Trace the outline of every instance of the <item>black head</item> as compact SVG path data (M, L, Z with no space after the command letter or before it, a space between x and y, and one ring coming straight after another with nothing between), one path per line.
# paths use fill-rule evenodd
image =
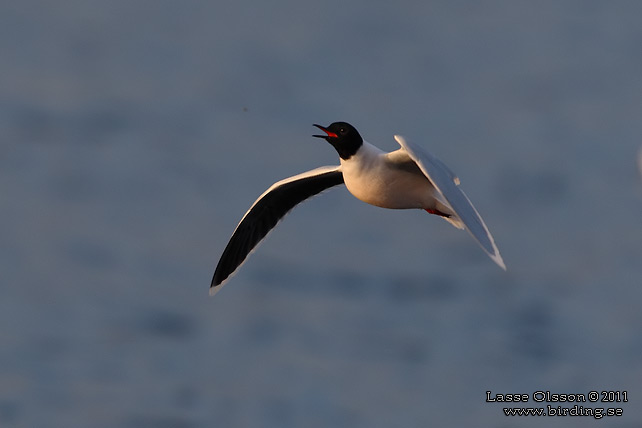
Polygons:
M346 160L356 153L363 143L363 139L355 128L351 125L345 122L335 122L330 125L327 128L316 124L313 125L323 131L328 135L314 135L314 137L323 138L331 144L335 148L342 159Z

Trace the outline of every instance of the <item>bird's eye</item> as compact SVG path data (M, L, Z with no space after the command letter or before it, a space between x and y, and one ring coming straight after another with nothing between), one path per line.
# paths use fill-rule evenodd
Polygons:
M345 134L345 129L343 128L341 128L340 131L341 134Z

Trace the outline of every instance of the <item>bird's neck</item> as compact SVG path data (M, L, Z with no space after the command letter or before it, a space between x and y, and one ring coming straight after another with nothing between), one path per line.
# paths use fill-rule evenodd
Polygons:
M340 157L341 164L365 167L370 165L374 162L378 162L381 156L384 152L375 146L371 144L364 140L361 145L358 149L354 154L347 158Z

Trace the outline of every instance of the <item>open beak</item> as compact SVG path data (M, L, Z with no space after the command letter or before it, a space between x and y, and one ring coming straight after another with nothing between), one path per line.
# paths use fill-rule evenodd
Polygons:
M328 135L313 135L313 137L322 138L326 139L329 138L338 138L338 135L328 130L324 127L320 125L316 124L312 125L318 128L327 134Z

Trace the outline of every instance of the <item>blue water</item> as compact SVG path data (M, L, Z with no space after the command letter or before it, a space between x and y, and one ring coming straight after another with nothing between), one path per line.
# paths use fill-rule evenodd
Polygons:
M634 427L642 425L642 221L642 184L635 159L642 142L642 3L589 1L495 2L379 2L33 1L0 4L0 278L0 427L355 427L490 426ZM506 274L494 265L467 234L426 213L377 209L355 200L343 189L330 191L294 210L214 299L207 294L215 264L237 222L255 198L277 179L338 161L333 148L311 137L314 122L351 121L368 141L388 150L396 148L392 135L399 132L443 159L456 173L492 231L508 267ZM485 403L487 390L497 393L628 391L629 403L579 403L591 407L622 407L621 417L505 417L500 403ZM545 407L531 400L525 407Z

